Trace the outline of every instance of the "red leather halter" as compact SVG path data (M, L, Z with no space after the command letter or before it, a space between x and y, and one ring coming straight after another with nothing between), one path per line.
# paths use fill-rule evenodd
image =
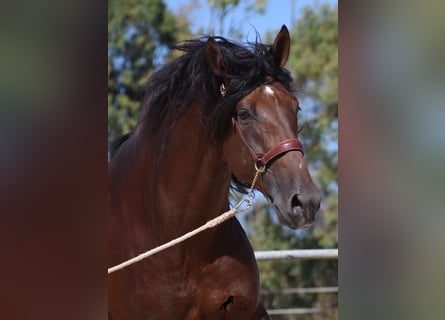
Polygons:
M260 169L265 170L268 163L280 155L281 155L290 151L300 151L304 155L302 143L296 138L288 139L284 140L269 150L265 153L258 153L253 150L247 141L240 128L237 121L233 117L232 120L235 128L244 144L249 152L255 163L255 167L259 170ZM260 165L260 167L257 166Z

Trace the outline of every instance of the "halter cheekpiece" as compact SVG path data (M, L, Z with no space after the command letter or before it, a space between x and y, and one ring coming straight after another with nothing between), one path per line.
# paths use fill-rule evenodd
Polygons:
M287 139L282 141L268 151L264 153L258 153L254 151L247 141L239 126L238 122L232 117L232 122L242 141L254 161L256 170L259 171L265 172L267 165L273 160L279 156L286 153L290 151L300 151L304 156L303 146L301 142L296 138Z

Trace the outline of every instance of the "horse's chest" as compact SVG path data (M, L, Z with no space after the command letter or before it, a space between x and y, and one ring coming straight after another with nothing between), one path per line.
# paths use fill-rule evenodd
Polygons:
M254 312L258 308L259 296L258 272L253 254L247 245L240 245L243 239L231 237L234 242L225 242L226 246L221 249L198 255L195 251L196 245L189 251L185 250L180 247L158 254L155 259L147 260L129 269L121 279L121 286L117 282L114 286L122 295L114 297L110 303L116 303L122 307L122 314L127 315L121 319L163 319L252 319ZM125 286L126 290L118 289ZM127 316L130 312L134 317Z
M258 287L257 274L236 260L229 257L222 257L211 263L191 264L180 270L167 272L152 279L150 286L150 300L157 302L148 307L154 320L158 318L153 317L155 313L163 313L162 317L188 319L244 319L253 313L258 303Z
M194 304L197 305L204 315L210 318L217 318L225 315L232 319L243 319L255 309L258 303L258 285L257 274L236 260L229 257L223 257L210 264L201 265L199 269L195 274L191 284L194 299Z

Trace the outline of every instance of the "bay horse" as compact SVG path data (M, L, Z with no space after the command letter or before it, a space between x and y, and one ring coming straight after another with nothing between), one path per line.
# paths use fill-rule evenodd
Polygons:
M259 42L241 45L221 37L207 37L184 42L176 47L184 53L154 73L149 81L138 124L132 132L121 139L109 165L108 265L113 266L196 228L229 209L228 194L231 187L246 191L258 168L262 172L256 187L275 205L280 223L294 229L304 227L312 223L320 204L320 194L309 174L298 135L297 121L298 101L290 91L292 78L284 66L289 56L290 40L288 29L284 25L271 46ZM259 298L259 274L253 250L238 220L232 218L225 222L177 245L108 276L109 318L114 320L151 319L270 319Z

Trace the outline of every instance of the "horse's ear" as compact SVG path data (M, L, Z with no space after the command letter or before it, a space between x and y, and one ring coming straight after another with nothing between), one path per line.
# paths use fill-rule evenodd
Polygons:
M205 50L206 58L209 65L212 71L215 75L219 77L224 78L228 70L224 62L224 59L220 49L212 37L210 37L207 42Z
M273 60L275 65L278 66L283 67L286 63L288 59L289 55L290 47L290 39L289 32L286 26L284 25L283 25L280 31L277 35L272 45L274 57Z

